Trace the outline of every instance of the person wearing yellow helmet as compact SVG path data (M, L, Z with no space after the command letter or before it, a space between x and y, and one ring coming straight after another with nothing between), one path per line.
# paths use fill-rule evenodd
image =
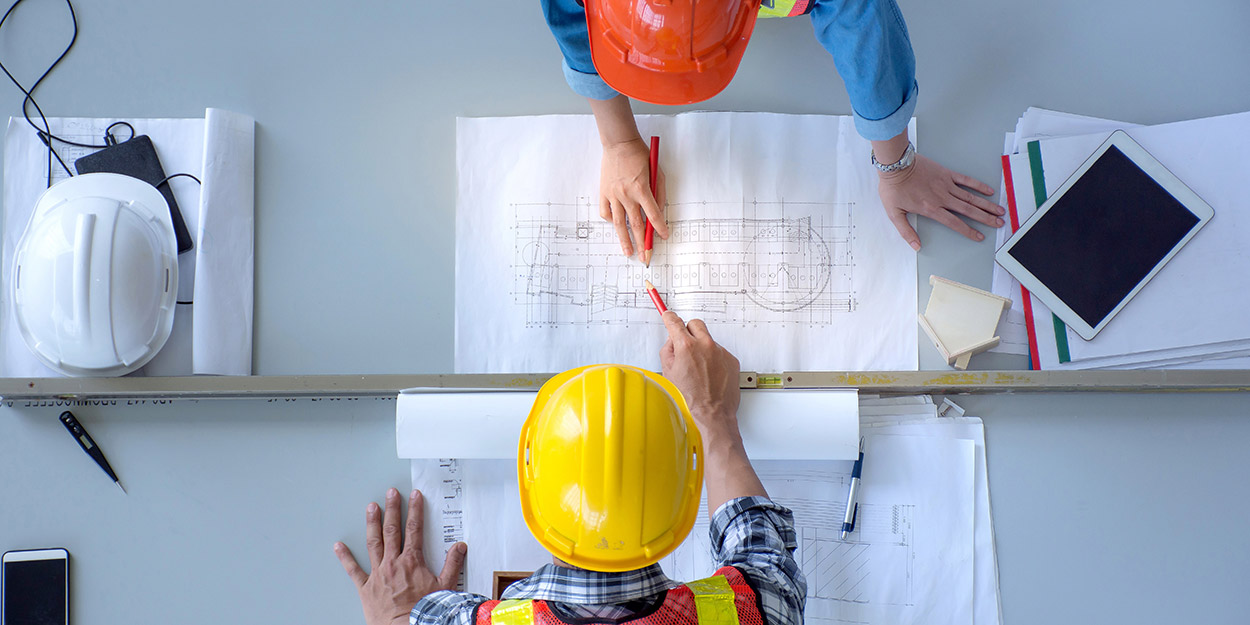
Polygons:
M603 151L600 184L600 216L614 225L625 256L641 251L645 217L655 225L657 235L667 239L668 231L663 216L666 194L664 171L656 173L656 200L650 192L649 149L637 130L630 99L667 106L704 102L724 89L732 79L759 18L809 15L818 41L831 55L847 89L858 133L872 143L872 162L879 171L879 194L888 217L908 245L919 251L920 239L907 220L908 212L927 216L977 242L985 238L960 216L993 227L1003 226L1003 209L985 197L994 192L986 183L950 170L916 152L906 130L918 98L914 55L904 19L894 0L541 0L544 16L562 52L564 77L572 90L587 99L598 126Z
M638 625L785 625L802 623L807 583L793 556L797 544L791 511L770 501L746 454L737 423L739 362L714 341L701 319L686 323L672 311L663 314L669 337L659 353L663 376L632 367L605 364L583 367L554 376L540 391L519 438L517 464L524 519L535 539L553 555L553 561L505 590L501 601L454 590L468 548L462 542L450 549L439 576L428 568L422 552L422 496L414 490L409 502L406 529L401 531L401 498L395 488L387 492L385 512L372 502L367 509L366 539L372 571L365 573L345 545L336 542L334 551L358 590L368 625L584 625L592 623L628 623ZM702 484L706 486L712 556L719 567L709 578L682 583L667 579L657 562L687 538L698 512Z

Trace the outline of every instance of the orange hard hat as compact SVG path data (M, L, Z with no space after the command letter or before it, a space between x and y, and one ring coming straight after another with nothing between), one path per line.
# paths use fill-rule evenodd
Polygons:
M609 86L632 98L655 104L676 105L700 102L718 94L733 78L754 28L760 0L586 0L586 14L592 58L599 75Z

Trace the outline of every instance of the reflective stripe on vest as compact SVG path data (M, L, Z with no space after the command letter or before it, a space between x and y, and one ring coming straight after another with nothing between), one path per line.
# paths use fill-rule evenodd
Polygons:
M737 610L735 604L735 595L726 577L719 575L687 583L686 585L693 593L698 619L700 625L738 625L739 621Z
M699 625L739 625L739 617L735 601L735 593L725 575L715 575L711 577L686 583L685 585L692 593ZM535 611L533 600L504 600L495 605L489 612L489 622L493 625L535 625Z
M758 11L758 18L784 17L788 17L800 15L807 13L811 8L811 0L763 0Z
M534 608L532 600L505 600L496 605L490 614L492 622L496 625L534 625Z

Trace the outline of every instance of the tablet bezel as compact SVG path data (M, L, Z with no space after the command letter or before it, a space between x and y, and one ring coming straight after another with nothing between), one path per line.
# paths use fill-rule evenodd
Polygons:
M1214 209L1122 130L1115 130L1090 156L1037 210L1008 240L995 254L995 260L1082 338L1092 340L1196 233L1214 217ZM1198 218L1198 222L1157 262L1141 281L1095 326L1091 326L1036 277L1011 254L1012 248L1029 233L1032 228L1075 184L1111 146L1118 148L1125 156Z

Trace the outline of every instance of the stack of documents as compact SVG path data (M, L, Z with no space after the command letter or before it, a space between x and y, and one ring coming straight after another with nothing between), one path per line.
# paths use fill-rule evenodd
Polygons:
M1122 129L1215 209L1215 218L1159 272L1091 342L1081 339L999 266L994 265L993 292L1013 299L1013 307L1000 330L1004 341L995 351L1029 354L1033 369L1144 368L1186 368L1203 369L1250 368L1250 326L1242 317L1250 287L1250 275L1234 259L1243 258L1250 249L1250 221L1241 180L1250 168L1250 144L1230 138L1250 136L1250 113L1148 126L1029 108L1020 119L1013 133L1007 133L1004 147L1001 204L1008 210L1010 230L998 230L999 248L1115 129ZM1134 224L1123 224L1128 232Z
M866 441L856 527L844 541L840 536L853 461L809 458L813 453L796 444L792 458L752 461L771 498L794 511L798 544L796 557L808 581L806 622L815 624L932 622L938 614L941 622L982 625L1001 623L983 427L980 418L964 417L959 409L944 403L943 417L929 396L889 398L861 397L858 403L859 431ZM467 591L489 595L495 570L530 571L551 560L549 555L532 539L521 518L515 460L479 456L472 459L412 459L413 487L425 492L427 512L426 550L439 554L461 539L471 545L463 585ZM708 517L705 504L687 541L659 564L670 578L683 582L708 576L716 567L710 556ZM423 403L401 395L397 426L397 446L401 457L414 457L421 432L414 424ZM846 408L831 408L830 424L841 423ZM804 391L763 391L773 398ZM845 391L824 391L843 399Z

